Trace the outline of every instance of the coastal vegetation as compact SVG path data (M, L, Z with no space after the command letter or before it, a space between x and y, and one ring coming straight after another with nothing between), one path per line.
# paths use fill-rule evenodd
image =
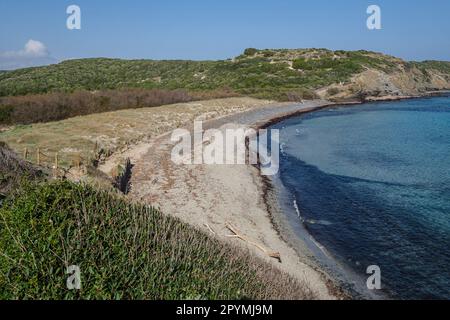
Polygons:
M96 189L84 184L76 184L66 181L48 181L35 175L38 169L12 155L8 158L4 155L11 151L4 145L0 145L2 171L18 165L22 170L32 173L33 179L22 176L20 186L10 193L0 206L0 299L310 299L314 297L306 284L301 283L248 253L221 242L184 223L149 206L129 202L123 197L110 191ZM81 273L81 290L68 290L66 286L67 268L73 265L79 266Z
M202 100L214 98L224 98L238 95L225 90L217 90L209 92L189 92L182 90L148 89L128 88L130 89L104 90L92 92L84 90L71 93L63 93L33 94L15 97L0 97L0 125L21 124L26 124L55 121L61 120L83 115L114 111L125 109L133 109L151 107L198 100Z
M368 71L374 71L380 79L381 92L386 81L389 88L394 87L404 91L412 86L415 91L424 90L448 86L450 78L450 62L429 61L421 62L407 62L394 57L367 51L333 51L325 49L271 50L261 50L250 48L234 59L214 61L183 61L125 60L100 58L92 59L70 60L49 66L16 70L0 73L0 123L25 123L56 120L78 115L128 108L134 108L209 98L243 95L284 101L317 98L317 91L332 86L344 86L347 98L357 98L366 91L371 92L370 83L355 83L355 77ZM403 84L404 78L415 82L412 84ZM26 118L28 112L36 113Z
M309 299L315 297L308 285L247 252L223 242L151 206L133 202L113 188L114 179L99 171L97 165L109 157L134 145L190 123L199 116L211 119L268 105L274 101L297 101L320 98L338 101L363 100L368 97L407 96L450 87L450 63L437 61L407 62L394 57L367 51L333 51L324 49L266 50L248 48L239 56L233 59L217 61L182 61L124 60L103 58L71 60L48 66L0 72L0 141L0 182L0 299ZM88 175L101 177L106 184L100 184L100 178L76 183L67 181L68 175L51 177L50 170L80 170L80 160ZM82 290L66 290L67 268L73 265L81 267Z

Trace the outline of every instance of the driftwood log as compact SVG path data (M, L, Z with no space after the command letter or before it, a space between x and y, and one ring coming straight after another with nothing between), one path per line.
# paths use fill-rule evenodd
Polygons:
M259 244L247 237L241 234L238 229L231 224L232 223L228 223L227 222L226 227L234 234L226 236L232 238L237 238L248 243L249 244L254 246L270 257L276 259L281 263L281 257L279 252L275 252L270 250Z

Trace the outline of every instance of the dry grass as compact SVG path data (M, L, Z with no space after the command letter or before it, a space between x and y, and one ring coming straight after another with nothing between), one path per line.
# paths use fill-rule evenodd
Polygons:
M59 152L60 165L68 167L79 153L85 160L93 157L96 144L98 144L97 151L102 149L104 154L108 155L118 150L125 149L128 145L157 136L163 133L192 123L194 119L202 115L208 119L222 116L269 104L271 101L248 98L227 98L187 103L183 103L157 107L123 110L77 117L55 122L18 126L13 127L0 133L0 140L4 141L14 150L21 155L27 147L31 161L36 161L36 149L39 148L47 156L41 156L41 163L52 164L54 161L54 153Z

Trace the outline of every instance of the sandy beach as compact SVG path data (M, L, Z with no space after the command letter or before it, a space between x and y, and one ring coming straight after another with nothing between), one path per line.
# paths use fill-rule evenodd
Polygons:
M110 175L127 158L131 160L132 167L130 198L160 208L164 213L173 215L215 237L241 247L308 285L318 299L338 299L361 295L365 288L359 288L361 281L355 282L356 276L336 262L324 247L314 241L306 230L292 229L292 217L287 217L284 206L280 202L283 196L279 192L279 185L272 179L262 175L258 167L251 165L178 165L171 161L171 152L175 144L171 140L171 135L174 129L181 127L191 131L196 119L203 119L203 130L242 127L255 129L264 128L285 118L298 114L316 111L326 107L341 105L324 100L306 101L302 103L275 103L269 101L238 98L185 104L191 108L182 120L177 113L184 108L183 104L161 107L153 112L166 114L164 125L154 133L153 117L139 128L139 132L145 139L137 139L136 143L129 144L126 149L114 153L98 169ZM134 124L141 111L133 109L129 124ZM281 262L273 257L270 253L279 254ZM379 299L377 295L367 294L367 298ZM344 106L359 104L361 102L347 102ZM235 230L242 238L233 237ZM351 290L347 290L348 285L353 286ZM398 96L395 100L404 99ZM383 100L391 100L390 96Z
M101 168L105 173L112 169L118 159L130 158L133 165L131 182L132 188L129 196L133 199L147 203L160 208L165 213L172 214L184 221L203 230L220 239L242 247L272 264L281 270L290 274L308 285L319 299L336 299L342 296L330 276L320 269L311 258L311 254L306 245L294 248L284 241L275 214L276 207L267 202L267 183L257 167L250 165L177 165L172 162L170 156L174 144L170 141L171 131L144 143L138 144L124 152L108 160ZM256 128L280 118L295 114L319 109L331 104L327 101L318 100L295 104L286 104L262 106L205 122L204 129L243 125ZM231 237L230 225L247 240ZM268 252L279 253L281 260L269 256Z

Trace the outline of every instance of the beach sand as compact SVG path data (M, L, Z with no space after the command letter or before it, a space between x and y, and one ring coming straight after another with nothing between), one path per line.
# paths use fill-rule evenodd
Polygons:
M318 268L311 258L311 254L305 246L294 248L284 241L275 222L274 215L275 206L267 205L267 182L258 169L251 165L177 165L171 161L171 151L174 144L170 141L171 131L141 144L137 145L107 161L100 169L106 172L115 166L115 161L120 158L130 158L133 165L131 182L132 188L129 196L133 199L147 203L160 208L164 213L173 215L190 224L220 239L242 247L307 284L319 299L336 299L342 297L329 276ZM204 122L204 129L217 128L227 124L227 126L244 125L257 128L276 118L286 117L291 114L310 111L330 104L329 102L316 100L299 104L259 106L247 111ZM247 241L232 236L229 226L243 236ZM268 256L267 251L280 253L281 261Z

